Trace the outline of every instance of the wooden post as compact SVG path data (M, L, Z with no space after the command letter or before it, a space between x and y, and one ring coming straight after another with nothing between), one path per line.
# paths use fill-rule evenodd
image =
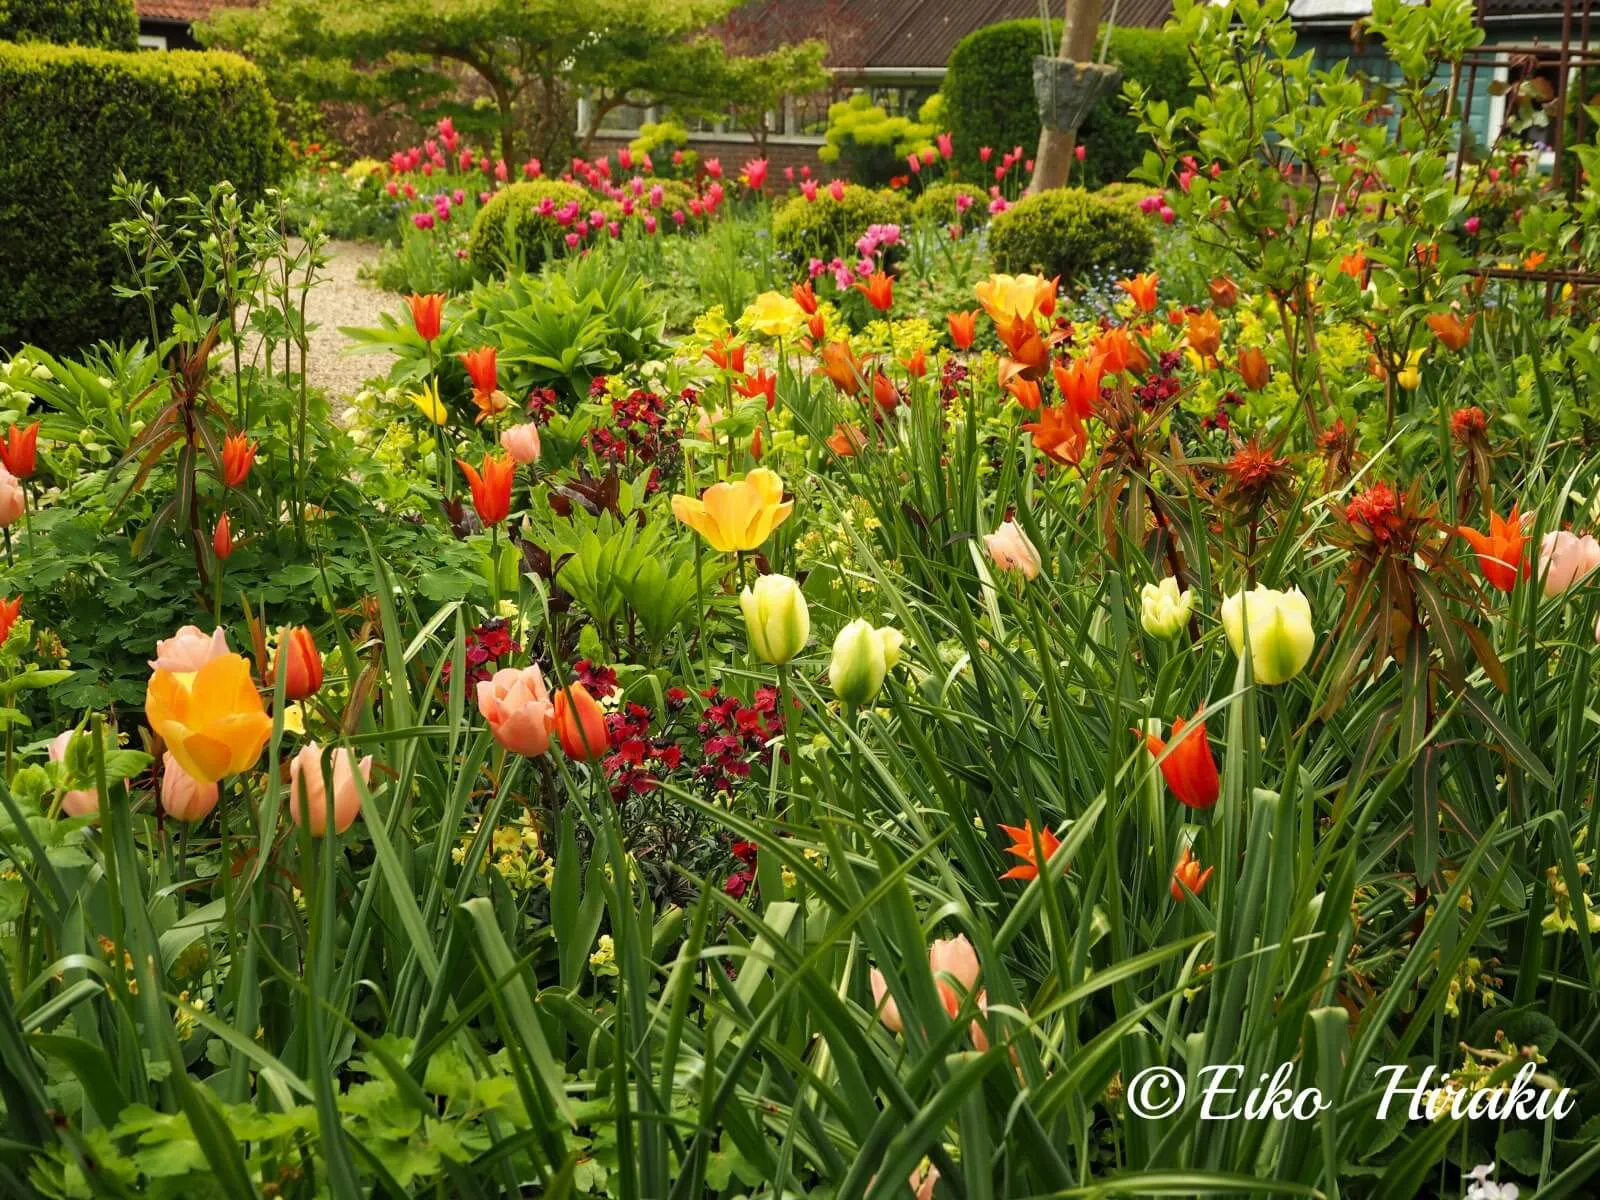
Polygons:
M1056 130L1042 127L1035 159L1034 173L1027 190L1030 194L1067 185L1074 156L1077 130ZM1063 60L1080 63L1092 63L1101 10L1101 0L1066 0L1066 21L1058 56Z

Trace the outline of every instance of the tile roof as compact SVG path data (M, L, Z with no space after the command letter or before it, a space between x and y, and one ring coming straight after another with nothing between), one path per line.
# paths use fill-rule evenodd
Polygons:
M135 7L140 19L177 23L192 23L208 17L214 10L225 7L248 7L253 0L136 0Z

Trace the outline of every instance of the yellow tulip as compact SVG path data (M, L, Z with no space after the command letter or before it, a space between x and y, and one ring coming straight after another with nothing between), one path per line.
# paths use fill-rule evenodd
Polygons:
M702 535L715 550L723 553L756 549L769 537L773 530L790 516L794 502L782 502L783 484L777 473L765 468L756 468L738 483L722 482L707 488L698 499L683 495L672 496L672 511L678 519Z
M787 336L798 330L806 321L806 314L799 304L791 297L775 291L768 291L757 296L754 302L745 309L740 321L754 331L767 336L780 337Z
M255 764L273 728L251 677L249 663L238 654L219 655L192 674L157 669L147 687L146 715L153 731L164 740L174 759L194 780L212 784L226 776L242 772Z
M410 396L411 401L430 421L441 426L447 423L449 414L447 409L441 400L437 384L431 382L424 385L420 391Z
M1053 307L1057 281L1032 274L1013 275L1005 274L993 274L988 279L979 281L973 289L976 297L997 325L1007 327L1015 317L1031 322L1037 313Z

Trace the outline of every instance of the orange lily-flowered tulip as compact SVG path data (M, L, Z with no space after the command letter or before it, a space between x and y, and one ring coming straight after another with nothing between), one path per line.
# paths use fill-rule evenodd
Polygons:
M1118 281L1117 287L1131 297L1139 310L1146 313L1153 312L1157 305L1158 276L1152 272L1134 276L1129 279Z
M1036 422L1024 424L1022 429L1032 434L1033 443L1045 456L1062 465L1076 466L1081 461L1087 442L1086 431L1082 422L1067 404L1041 408Z
M1186 845L1174 869L1171 887L1171 895L1176 902L1184 902L1190 894L1199 895L1214 872L1215 866L1202 869L1198 861L1194 859L1191 847Z
M1522 269L1529 271L1537 270L1546 260L1548 256L1546 252L1540 251L1532 251L1522 260Z
M1519 507L1514 505L1509 517L1502 518L1497 514L1490 515L1490 532L1486 534L1470 528L1461 527L1456 531L1471 544L1478 556L1479 568L1489 584L1502 592L1512 592L1520 574L1528 567L1528 561L1523 549L1528 539L1524 535Z
M1359 251L1342 257L1338 266L1339 272L1348 276L1359 282L1363 280L1367 269L1368 261L1364 254Z
M901 401L899 392L895 385L881 369L874 373L872 380L872 393L874 401L885 411L892 411Z
M999 876L1000 879L1032 880L1039 875L1041 867L1051 859L1060 845L1060 839L1047 827L1034 831L1030 820L1021 828L1003 824L999 826L1011 839L1012 844L1004 848L1004 852L1023 860Z
M717 368L742 375L745 369L745 346L741 343L718 337L705 352L705 357Z
M734 382L733 386L735 391L748 398L765 397L767 410L771 410L775 403L776 374L770 370L760 369L754 372L746 374Z
M1238 358L1238 371L1247 388L1259 391L1271 379L1271 368L1263 351L1257 347L1251 347L1240 351Z
M323 666L322 659L311 632L304 625L292 629L287 633L279 647L273 670L268 679L269 684L275 684L277 672L285 672L285 698L294 703L312 696L320 689L323 679Z
M1199 312L1188 315L1186 332L1188 342L1191 348L1204 357L1214 357L1220 348L1221 342L1221 327L1218 319L1212 311Z
M840 457L853 457L864 447L866 440L865 433L859 426L842 424L835 424L833 432L825 440L829 448Z
M231 535L231 527L229 515L224 513L219 519L215 527L212 545L215 556L220 561L226 561L231 555L233 551L233 543Z
M1030 379L1037 380L1042 378L1050 362L1049 347L1032 321L1018 317L1012 319L1009 325L998 327L997 332L1005 345L1013 362L1019 364L1022 372Z
M492 526L506 519L509 514L515 465L507 456L485 454L481 472L465 461L458 459L457 464L469 483L475 509L485 526Z
M222 453L223 480L226 486L233 488L241 487L247 479L256 457L258 447L256 443L248 439L244 433L238 433L225 438Z
M555 697L551 729L557 736L566 755L576 761L588 761L602 755L609 746L604 711L582 683L574 682L561 690Z
M820 341L825 336L826 324L823 315L819 312L811 315L807 323L807 329L814 342Z
M0 598L0 645L4 644L8 637L19 616L23 597L19 595L10 599Z
M1092 354L1075 360L1064 367L1058 364L1053 367L1054 378L1063 400L1080 419L1086 419L1092 415L1099 401L1103 371L1103 360L1098 354Z
M808 316L816 314L818 310L818 303L812 283L808 282L792 284L792 296L795 301Z
M0 442L0 464L18 479L24 480L30 478L36 470L37 444L40 422L36 421L25 427L13 423L7 430L4 440Z
M1470 339L1477 314L1470 315L1464 322L1455 312L1429 314L1425 320L1440 342L1452 351L1458 351L1465 347Z
M820 350L821 365L817 372L827 376L842 394L853 397L860 394L864 381L864 367L845 341L832 341L824 344Z
M416 332L426 342L432 342L439 336L442 320L442 312L447 296L443 293L420 295L413 294L406 297Z
M697 498L681 495L672 496L672 510L676 518L696 531L719 553L756 550L792 513L793 501L783 501L783 482L775 472L765 468L755 468L742 481L717 483L709 487Z
M162 669L155 670L148 684L145 709L148 722L181 767L195 780L209 784L254 766L273 728L251 677L249 662L238 654L228 653L215 657L193 672L178 673Z
M1042 404L1042 394L1038 383L1025 377L1019 373L1012 376L1004 385L1005 390L1025 409L1031 412L1039 410Z
M1141 734L1150 753L1160 760L1161 771L1168 785L1179 800L1188 807L1203 810L1214 806L1221 791L1218 770L1207 739L1204 721L1187 722L1182 718L1175 718L1172 723L1171 739L1167 742L1153 734Z
M888 311L893 305L893 277L882 271L874 271L866 281L854 284L854 288L862 292L867 298L872 307L880 311Z
M497 353L495 346L483 346L470 351L462 352L459 356L469 375L473 388L473 402L480 411L476 421L480 423L490 416L503 411L510 405L509 397L498 388Z
M1091 339L1091 350L1101 357L1104 373L1119 374L1125 371L1142 372L1149 363L1142 349L1134 343L1125 327L1119 326L1102 332Z
M947 322L952 345L959 351L969 350L974 341L976 334L976 319L978 310L972 310L951 312L947 316Z
M1217 308L1226 309L1232 308L1237 302L1238 294L1238 286L1228 277L1224 276L1210 280L1207 285L1213 305Z
M927 370L926 353L920 346L908 357L900 360L901 364L906 370L909 376L916 378L921 378L925 376Z

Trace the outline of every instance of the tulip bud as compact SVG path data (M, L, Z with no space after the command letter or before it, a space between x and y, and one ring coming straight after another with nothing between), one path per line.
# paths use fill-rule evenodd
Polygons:
M200 821L214 809L219 799L218 784L196 780L185 771L171 753L167 752L163 757L163 767L160 791L160 804L165 813L173 819L188 823Z
M290 814L297 827L304 821L313 837L321 837L326 833L329 799L321 759L322 750L315 741L309 741L290 761L291 802ZM373 760L370 754L358 762L352 749L340 747L331 753L334 832L343 834L354 821L360 809L360 793L354 775L358 769L364 782L369 780Z
M758 577L753 586L743 590L740 600L751 648L762 661L775 665L787 663L797 655L809 639L810 621L807 603L797 582L785 575L769 574Z
M599 704L582 684L574 682L561 690L555 697L551 728L557 735L565 755L577 761L587 761L600 757L608 749L608 742L605 715Z
M829 669L829 677L836 696L849 705L860 706L871 702L880 690L887 672L900 661L904 635L894 628L874 628L867 620L859 619L844 627L835 639Z
M216 558L220 561L224 561L231 557L233 550L233 543L229 516L225 513L220 517L215 528L213 538L213 548Z
M1247 642L1250 650L1253 676L1257 683L1271 685L1283 683L1298 675L1311 656L1317 638L1312 625L1309 603L1298 588L1282 591L1259 587L1247 592L1235 593L1223 602L1221 617L1228 639L1236 655L1243 655Z
M296 627L288 632L279 648L274 671L273 684L278 670L286 670L285 696L288 701L301 701L316 693L320 688L323 677L322 660L312 635L306 627Z
M527 465L537 461L541 452L541 442L537 426L530 422L516 425L505 429L500 436L500 442L510 458L518 464Z
M1169 576L1162 579L1159 584L1145 584L1141 589L1141 625L1147 633L1154 637L1167 640L1177 637L1191 618L1194 602L1192 590L1180 590L1176 577Z
M1538 568L1544 596L1548 598L1560 595L1600 567L1600 545L1592 535L1578 536L1564 530L1557 530L1546 534L1541 543Z

